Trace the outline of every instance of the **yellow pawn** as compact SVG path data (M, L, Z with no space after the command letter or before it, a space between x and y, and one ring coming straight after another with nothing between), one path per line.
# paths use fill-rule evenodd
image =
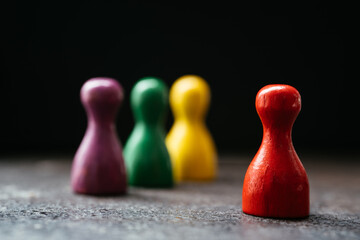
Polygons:
M209 181L215 179L217 172L217 155L214 142L205 124L205 117L210 101L210 88L204 79L195 75L186 75L176 80L170 90L170 104L174 117L175 121L166 138L166 143L173 165L173 173L176 181Z

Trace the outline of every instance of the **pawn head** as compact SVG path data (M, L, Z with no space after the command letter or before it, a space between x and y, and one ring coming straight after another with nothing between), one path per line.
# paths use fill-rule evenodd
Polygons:
M171 88L170 93L170 104L172 108L175 117L198 118L203 118L208 108L210 101L210 88L207 83L204 79L198 76L194 75L185 75L176 80Z
M115 117L117 111L123 99L123 89L119 83L114 79L102 77L94 78L87 80L82 87L80 92L81 100L89 116L97 120L113 121Z
M300 111L301 107L301 97L298 91L293 87L288 85L280 84L274 84L272 85L268 85L264 87L257 93L256 100L256 109L264 126L271 127L283 127L288 128L292 126L296 118Z
M131 106L135 117L137 121L143 121L150 124L155 124L160 123L163 121L168 103L168 89L164 82L158 78L152 77L147 77L141 79L136 83L131 92Z

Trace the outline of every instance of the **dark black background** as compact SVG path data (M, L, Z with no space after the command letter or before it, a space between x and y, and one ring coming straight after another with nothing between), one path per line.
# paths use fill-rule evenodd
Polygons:
M347 13L344 6L316 3L305 5L243 4L225 1L207 2L155 3L136 1L74 1L70 3L49 1L40 3L26 1L12 3L2 7L1 50L0 119L0 153L41 153L50 152L71 153L75 152L83 136L86 126L86 116L79 100L79 91L83 83L91 77L106 76L115 78L124 86L126 98L117 118L118 134L124 144L133 126L133 119L129 105L129 94L132 86L140 77L151 76L161 77L169 86L180 76L186 74L198 74L208 81L212 89L212 102L207 121L220 153L255 153L261 141L262 127L254 106L256 92L263 86L272 83L285 83L296 87L302 95L302 110L294 126L293 133L294 145L298 151L333 152L355 152L359 143L357 139L358 107L354 82L345 75L346 19ZM169 111L167 130L173 120Z

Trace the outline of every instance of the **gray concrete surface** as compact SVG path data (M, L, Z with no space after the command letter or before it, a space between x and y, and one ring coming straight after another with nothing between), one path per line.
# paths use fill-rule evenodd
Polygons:
M218 181L211 183L184 183L171 190L158 190L131 188L127 196L111 197L92 197L72 194L69 184L69 176L71 159L45 158L0 158L0 240L17 239L53 239L57 240L72 239L188 239L258 239L360 239L360 161L352 161L343 157L335 157L328 159L318 156L309 156L301 157L309 176L311 191L311 214L309 218L300 220L286 220L259 218L243 214L241 210L241 202L242 180L251 157L222 157L220 161L220 169Z

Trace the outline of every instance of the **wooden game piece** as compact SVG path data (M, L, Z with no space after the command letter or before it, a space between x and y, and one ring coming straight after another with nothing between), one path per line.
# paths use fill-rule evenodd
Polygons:
M207 181L212 180L216 177L217 167L217 156L214 142L205 124L205 117L210 101L210 88L204 79L195 75L186 75L176 80L170 90L170 103L175 120L173 125L166 138L166 142L173 164L174 173L176 181Z
M256 109L263 125L263 137L261 145L258 151L247 170L243 184L242 203L244 213L263 217L286 218L301 218L309 215L309 185L306 172L301 162L294 149L291 137L292 126L301 108L301 98L299 92L294 88L288 85L275 84L263 87L258 93L256 97Z
M127 188L125 167L122 152L121 144L117 136L114 121L118 109L123 99L123 90L119 83L115 80L110 78L93 78L84 83L81 89L81 101L86 110L88 118L88 126L84 137L75 155L72 167L71 178L71 183L73 190L78 193L98 195L113 194L121 194L125 193Z
M168 104L168 90L165 84L160 79L150 77L139 80L133 88L131 94L131 105L136 122L135 126L124 148L125 163L126 163L129 184L133 186L150 187L156 188L161 187L172 187L174 182L170 157L165 144L165 137L164 122Z

